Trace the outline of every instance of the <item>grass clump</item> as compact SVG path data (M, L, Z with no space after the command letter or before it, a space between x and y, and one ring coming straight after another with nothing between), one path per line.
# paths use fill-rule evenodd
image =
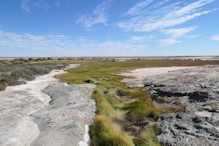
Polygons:
M160 132L159 129L159 125L156 123L151 124L153 125L149 125L145 127L144 128L141 133L139 137L135 139L134 138L134 142L135 146L160 146L160 144L155 141L156 134L157 136Z
M116 109L115 111L114 109L113 116L111 117L113 121L123 121L125 118L127 111L122 110L118 109Z
M126 105L124 108L124 109L129 111L128 112L126 115L126 119L128 119L130 121L140 121L144 119L145 118L154 118L154 119L158 117L158 116L161 112L161 110L153 107L145 101L141 100L138 100Z
M134 146L134 144L131 137L126 134L120 127L120 126L115 124L108 118L101 116L97 116L95 120L94 121L91 132L92 144L94 146Z
M110 117L113 115L114 109L111 105L106 99L107 98L103 98L99 92L100 91L95 91L95 92L92 97L93 97L94 100L95 98L97 108L96 113L96 114L105 116Z

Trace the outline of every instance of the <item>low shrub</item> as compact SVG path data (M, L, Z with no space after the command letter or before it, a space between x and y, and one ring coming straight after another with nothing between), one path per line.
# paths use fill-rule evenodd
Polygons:
M33 72L29 69L18 69L11 72L11 77L18 80L18 79L22 78L27 80L31 80L34 79Z
M10 61L6 60L1 60L0 62L1 66L10 65L12 63Z
M49 73L51 70L50 68L42 66L34 66L30 68L31 72L35 73L33 74L36 75L41 75Z
M10 79L11 81L10 75L2 73L1 75L0 73L0 84L4 86L6 86L11 82Z
M6 86L0 83L0 91L1 91L5 90Z
M18 58L18 59L11 60L10 62L13 64L22 64L28 61L28 60L22 58Z
M5 87L8 86L18 85L21 83L18 81L19 80L15 78L8 74L3 74L2 76L1 74L0 80L0 84L4 85Z
M5 65L1 62L0 61L0 66L4 66Z

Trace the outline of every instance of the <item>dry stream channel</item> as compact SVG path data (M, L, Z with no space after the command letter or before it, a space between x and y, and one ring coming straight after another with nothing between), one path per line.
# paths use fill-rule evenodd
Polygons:
M87 146L89 141L88 128L95 116L95 102L90 97L96 85L89 84L77 85L68 85L60 82L53 77L56 75L65 73L65 70L54 70L46 75L36 77L35 81L27 81L27 83L22 85L7 87L5 91L0 91L0 96L1 100L0 105L0 146L5 146L73 146L71 145ZM67 68L74 68L80 66L74 63Z

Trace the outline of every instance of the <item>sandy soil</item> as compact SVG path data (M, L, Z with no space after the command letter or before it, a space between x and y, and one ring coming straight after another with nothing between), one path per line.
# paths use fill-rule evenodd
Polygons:
M134 77L130 79L131 78L126 78L121 81L128 84L126 85L130 87L132 88L133 87L143 87L144 85L142 83L144 79L145 78L149 76L157 75L161 74L165 74L171 71L180 70L180 69L184 69L195 68L193 67L160 67L156 68L144 68L133 70L132 71L118 74L118 75L126 77Z
M5 91L0 92L0 96L1 100L0 105L0 146L30 146L41 133L38 122L37 124L33 119L32 116L33 115L40 111L50 106L51 99L50 96L42 92L47 86L53 84L58 83L58 80L53 77L59 74L65 73L65 70L54 70L46 75L36 77L35 81L28 81L27 84L20 85L7 87ZM85 125L81 128L82 134L87 134L85 130ZM67 69L76 67L79 65L71 65ZM83 135L79 137L83 141ZM46 145L46 143L41 144L39 145Z

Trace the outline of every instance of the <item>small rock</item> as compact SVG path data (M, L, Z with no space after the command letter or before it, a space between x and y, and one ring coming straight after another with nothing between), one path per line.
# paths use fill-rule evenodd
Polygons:
M198 117L196 117L192 119L194 123L201 123L203 121Z

